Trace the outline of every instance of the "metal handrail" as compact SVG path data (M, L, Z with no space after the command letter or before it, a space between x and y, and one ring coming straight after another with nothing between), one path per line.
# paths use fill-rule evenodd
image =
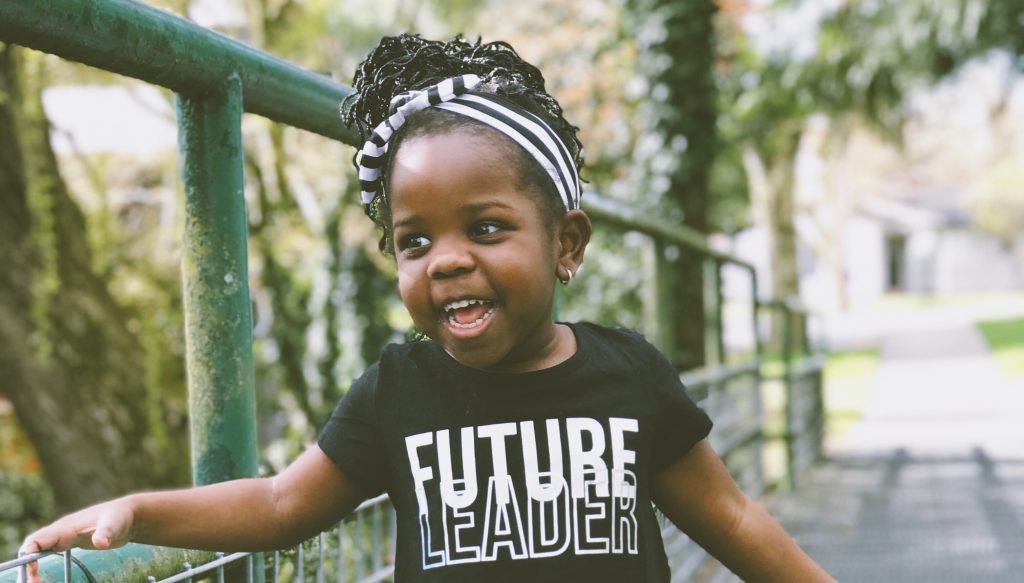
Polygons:
M722 263L735 265L751 272L757 271L753 265L737 256L720 251L710 246L706 236L693 228L680 224L671 224L644 216L631 207L593 192L586 192L581 199L583 208L590 217L620 229L639 232L656 239L688 248Z
M227 78L237 74L241 81L245 111L354 145L358 139L357 133L345 127L338 114L339 105L352 90L326 76L311 72L273 55L256 49L168 12L131 0L84 1L80 0L3 0L0 4L0 40L28 47L174 90L180 93L201 95L219 88Z
M249 552L236 552L230 554L180 550L134 544L111 551L87 551L43 552L21 556L16 559L0 563L0 583L13 583L24 571L27 564L39 561L41 574L58 577L62 574L66 583L76 580L72 572L80 572L82 566L72 561L88 564L93 576L100 580L135 581L153 583L175 583L208 574L223 575L226 567L244 561L245 580L251 582L260 579L254 561L258 554ZM345 524L356 525L369 513L377 529L382 519L392 524L382 534L390 540L389 553L394 551L394 514L388 496L380 495L363 502L338 524L337 555L334 560L334 570L340 581L343 574L362 583L369 583L390 577L394 571L393 563L380 560L385 550L375 546L371 553L378 561L368 574L359 569L347 570L343 567L344 540L353 545L359 545L359 528L355 527L355 533L345 534ZM99 557L134 556L132 548L154 552L165 551L156 563L144 560L108 561L101 565L89 560ZM323 580L325 539L322 532L316 539L320 555L317 567L318 581ZM275 552L272 560L274 566L269 583L279 580L276 573L282 561L280 553ZM301 543L296 549L296 571L301 572L303 559ZM372 543L378 545L381 537L375 537ZM151 573L159 573L161 579Z

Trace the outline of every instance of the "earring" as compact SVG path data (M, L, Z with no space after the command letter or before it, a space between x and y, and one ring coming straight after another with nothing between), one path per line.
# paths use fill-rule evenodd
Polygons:
M559 279L560 283L564 285L569 285L571 282L574 276L572 269L566 267L567 278L563 280L564 279Z

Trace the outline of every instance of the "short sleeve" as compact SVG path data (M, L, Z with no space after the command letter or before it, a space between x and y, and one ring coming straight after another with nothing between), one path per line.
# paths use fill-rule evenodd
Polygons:
M376 392L379 376L379 366L375 364L356 380L337 406L318 437L318 444L323 451L359 489L361 494L368 498L383 492L387 482L387 469L376 407Z
M712 427L712 422L705 412L690 399L680 379L679 374L667 359L651 346L652 353L650 366L654 400L655 429L651 465L652 471L659 471L686 453L701 440L708 436Z

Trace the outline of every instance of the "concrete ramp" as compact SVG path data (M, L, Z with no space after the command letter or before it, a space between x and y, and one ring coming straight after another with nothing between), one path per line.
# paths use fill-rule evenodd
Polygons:
M830 443L830 450L836 455L871 452L886 454L900 447L912 454L939 455L966 455L979 448L996 457L1024 457L1024 386L1012 386L1001 376L982 336L973 323L957 317L949 318L936 317L929 325L918 324L914 329L891 332L882 341L876 386L865 408L862 419L847 435Z
M796 493L774 502L773 511L804 549L841 582L886 583L909 582L932 583L1018 583L1024 580L1024 459L994 459L981 449L962 457L912 455L900 448L886 455L836 457L813 471Z
M880 358L876 383L859 422L846 435L829 441L826 460L801 477L796 490L767 501L771 510L804 549L842 583L1024 583L1024 383L1009 383L1000 373L974 323L980 314L957 310L918 312L885 315L874 322L880 342ZM719 573L713 581L738 581L733 575Z
M963 313L916 315L882 335L877 382L860 421L843 438L830 442L828 460L808 473L794 492L771 503L773 512L805 549L841 582L885 583L908 582L935 583L1024 583L1024 386L1009 384L1001 375L971 317Z

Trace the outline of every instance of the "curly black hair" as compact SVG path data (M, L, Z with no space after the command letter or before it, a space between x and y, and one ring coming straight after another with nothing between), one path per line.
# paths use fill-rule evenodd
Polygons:
M578 128L565 120L560 105L545 89L545 81L539 69L522 59L509 44L501 41L485 43L467 41L460 35L448 41L432 41L410 33L383 38L357 68L353 81L354 92L342 104L343 119L348 126L358 128L362 137L388 117L391 98L406 91L423 89L456 75L475 74L486 80L474 90L498 95L543 119L558 135L569 150L579 171L583 165L583 147L577 136ZM445 111L431 108L412 115L392 138L388 153L395 153L402 139L422 133L466 127L480 126L479 122ZM540 197L542 211L548 217L565 213L554 186L541 167L523 151L517 157L524 183L535 186L547 196ZM387 197L378 195L367 209L367 214L385 232L379 244L385 253L391 251L390 230L390 209ZM390 173L390 159L384 164L384 189Z

